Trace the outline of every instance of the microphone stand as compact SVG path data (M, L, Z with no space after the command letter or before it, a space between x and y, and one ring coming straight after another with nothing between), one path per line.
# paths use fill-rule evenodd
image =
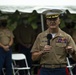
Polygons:
M69 54L67 54L67 58L66 56L68 66L66 67L69 69L70 73L70 75L73 75L72 68L72 66L70 64L68 56L69 58Z

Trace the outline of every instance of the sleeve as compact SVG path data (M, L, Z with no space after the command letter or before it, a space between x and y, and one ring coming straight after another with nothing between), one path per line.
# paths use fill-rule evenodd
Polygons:
M10 34L13 39L14 37L12 30L11 32L10 30Z
M67 45L72 46L73 50L73 53L71 54L73 59L76 61L76 46L74 41L70 35L69 42L69 44Z
M38 35L33 45L31 52L40 51L40 35Z
M14 38L13 32L11 30L7 29L6 32L7 36Z

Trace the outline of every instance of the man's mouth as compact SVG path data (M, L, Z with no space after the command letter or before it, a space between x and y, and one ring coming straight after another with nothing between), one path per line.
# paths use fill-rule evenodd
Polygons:
M55 23L51 23L50 26L55 26L57 24Z

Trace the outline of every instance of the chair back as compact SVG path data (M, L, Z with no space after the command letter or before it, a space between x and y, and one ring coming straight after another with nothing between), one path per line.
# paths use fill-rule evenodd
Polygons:
M14 53L12 54L12 69L13 69L13 73L14 75L18 74L19 75L19 70L27 70L28 71L28 75L30 75L30 71L29 70L30 70L30 67L28 66L28 62L27 61L26 55L23 54L23 53L16 53L14 54ZM23 67L20 67L20 65L19 64L17 64L17 61L21 62L20 61L24 61L25 62L25 65ZM25 66L26 65L26 66Z

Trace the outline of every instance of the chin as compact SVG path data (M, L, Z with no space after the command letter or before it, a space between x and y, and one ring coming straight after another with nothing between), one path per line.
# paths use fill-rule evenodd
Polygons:
M50 28L56 28L56 26L50 26Z

